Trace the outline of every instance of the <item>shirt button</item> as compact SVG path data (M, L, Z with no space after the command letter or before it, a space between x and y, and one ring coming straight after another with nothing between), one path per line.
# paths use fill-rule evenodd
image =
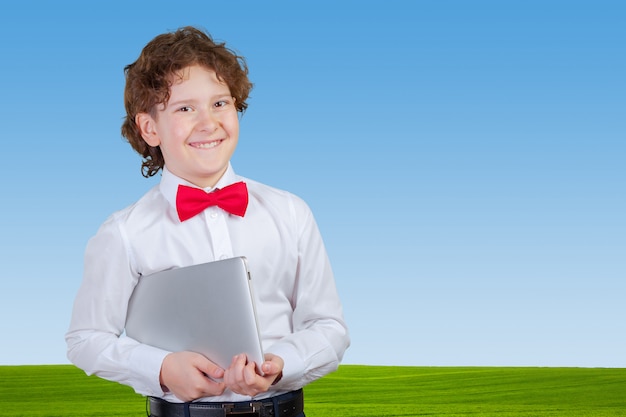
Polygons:
M210 215L211 218L214 219L218 217L218 213L216 212L212 212Z

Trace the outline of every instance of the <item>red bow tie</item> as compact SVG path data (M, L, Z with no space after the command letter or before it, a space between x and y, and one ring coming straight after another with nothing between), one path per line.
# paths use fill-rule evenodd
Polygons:
M248 203L248 193L246 184L243 182L238 182L209 193L201 189L183 185L179 185L176 198L176 206L180 221L182 222L198 214L210 206L217 206L230 213L238 216L243 217L246 211Z

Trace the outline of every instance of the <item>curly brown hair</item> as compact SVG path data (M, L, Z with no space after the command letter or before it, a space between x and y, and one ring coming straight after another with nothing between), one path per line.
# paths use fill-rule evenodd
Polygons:
M164 165L164 159L160 147L149 146L143 139L135 120L138 113L149 113L156 118L155 107L160 104L166 104L170 96L170 88L174 80L173 75L192 65L201 65L216 72L217 77L229 87L231 95L235 98L235 104L238 112L243 113L247 107L246 100L253 85L248 78L248 70L245 59L226 47L224 43L216 43L209 34L194 27L187 26L170 33L158 35L144 47L138 59L124 68L126 80L124 99L126 114L121 130L122 134L130 144L143 158L141 170L143 176L147 178L156 174Z

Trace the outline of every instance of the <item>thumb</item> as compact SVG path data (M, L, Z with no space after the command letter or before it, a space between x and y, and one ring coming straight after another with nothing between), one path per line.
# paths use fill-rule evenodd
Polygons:
M283 369L283 363L282 358L275 355L268 355L265 361L262 366L262 369L265 374L274 375L279 374Z
M267 362L267 361L263 363L262 369L265 374L273 375L274 374L278 372L279 372L276 365L271 362Z
M224 370L220 367L211 361L205 358L205 360L203 363L201 368L204 373L208 376L212 378L221 379L224 375Z
M264 374L264 378L271 378L271 384L274 385L279 382L282 378L283 372L283 368L280 363L265 361L262 367Z

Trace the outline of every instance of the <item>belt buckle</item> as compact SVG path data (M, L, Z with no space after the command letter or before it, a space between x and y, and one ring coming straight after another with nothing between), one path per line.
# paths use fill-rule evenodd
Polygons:
M235 406L235 404L224 404L222 407L224 411L224 416L227 417L231 416L242 417L261 417L262 406L262 402L252 402L245 406L240 406L242 405Z

